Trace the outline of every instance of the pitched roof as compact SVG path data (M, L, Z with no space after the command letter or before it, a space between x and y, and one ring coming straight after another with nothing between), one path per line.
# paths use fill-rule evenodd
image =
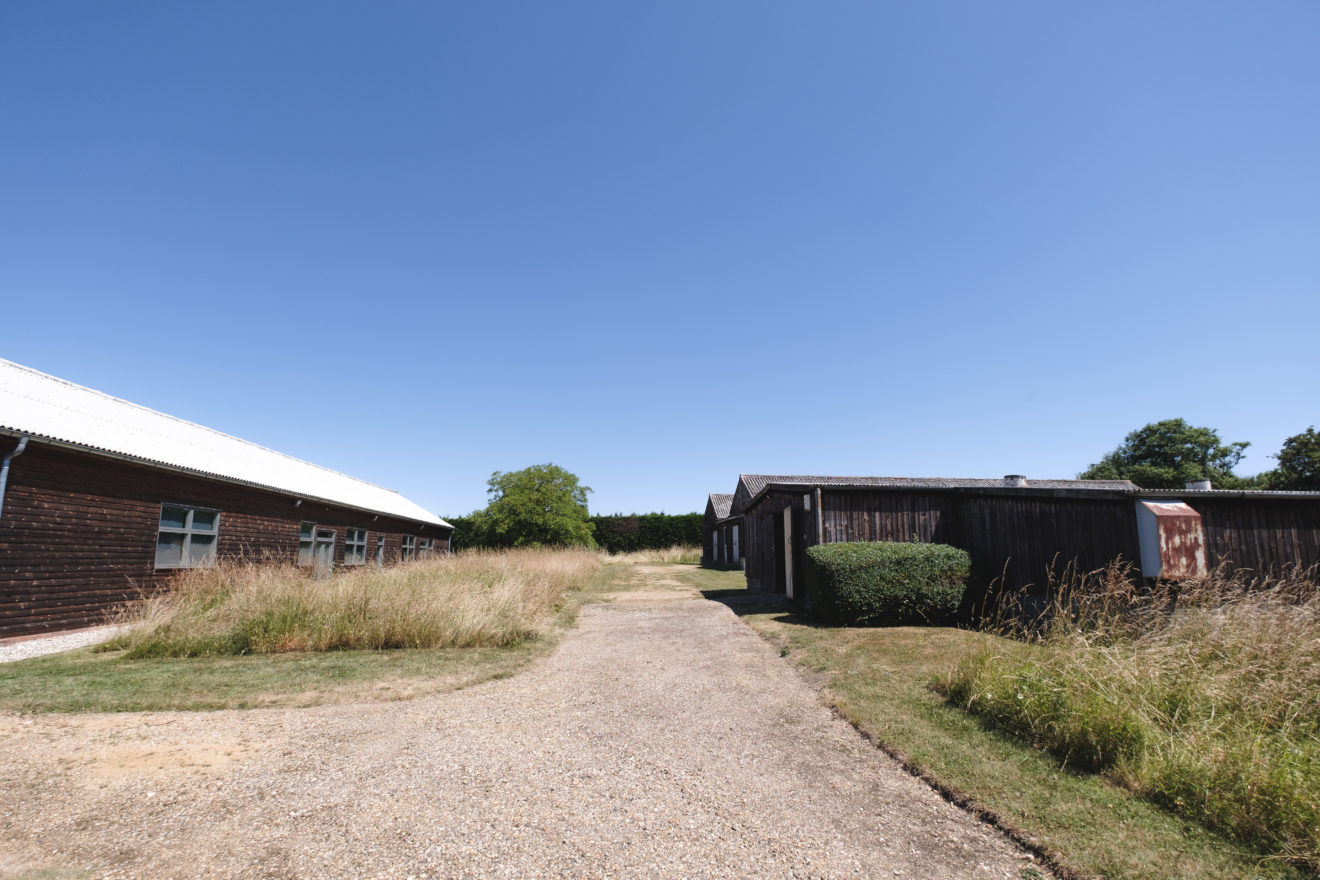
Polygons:
M727 494L711 493L709 496L709 502L717 519L725 519L729 517L733 498L733 494Z
M1022 488L1052 490L1102 491L1134 492L1139 488L1128 480L1027 480L1024 487L1009 487L1002 478L928 478L864 476L776 475L742 474L739 478L739 486L747 494L736 507L741 511L772 487L788 489L806 489L818 487L905 489L913 490Z
M1004 488L1006 484L1002 478L929 478L862 476L838 476L766 475L744 474L739 476L753 496L769 485L790 486L815 486L932 489L972 488ZM1128 480L1100 480L1055 479L1051 480L1026 480L1026 488L1055 489L1087 489L1117 491L1132 490L1138 488Z
M0 430L140 462L371 512L448 527L445 521L393 491L184 420L0 359Z

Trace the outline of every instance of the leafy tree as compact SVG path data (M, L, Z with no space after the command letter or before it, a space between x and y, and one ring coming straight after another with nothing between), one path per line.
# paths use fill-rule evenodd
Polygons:
M581 485L575 475L553 464L532 466L516 472L495 472L488 481L489 506L467 518L472 535L469 545L500 546L575 546L595 547L586 496L592 489Z
M1320 490L1320 436L1313 426L1303 432L1285 439L1280 452L1273 456L1279 463L1279 467L1267 475L1269 488L1296 490Z
M1250 443L1244 442L1222 443L1217 430L1192 426L1179 418L1152 423L1128 434L1121 445L1078 476L1082 479L1127 479L1143 488L1182 488L1188 480L1209 479L1219 488L1248 488L1254 484L1256 478L1242 478L1232 473Z

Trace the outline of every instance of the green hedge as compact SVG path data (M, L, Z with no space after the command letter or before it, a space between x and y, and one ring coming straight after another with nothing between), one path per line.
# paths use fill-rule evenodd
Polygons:
M644 515L591 516L590 521L594 528L594 537L599 547L612 553L668 548L675 545L686 546L701 546L703 515L698 513L676 515L653 513ZM494 546L485 535L482 526L480 512L465 516L446 516L446 520L455 526L452 545L455 551L473 547L487 547Z
M971 561L966 552L947 545L914 543L868 542L818 545L807 549L807 607L811 613L829 621L847 624L892 625L946 622L957 611L966 589Z
M674 546L701 546L703 538L702 531L703 515L699 513L673 515L660 513L642 515L627 515L595 516L591 517L598 546L612 553L665 549Z

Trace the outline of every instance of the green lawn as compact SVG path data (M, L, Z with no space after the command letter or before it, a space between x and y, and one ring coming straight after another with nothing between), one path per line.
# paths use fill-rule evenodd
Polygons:
M1063 770L1055 758L1015 738L985 729L974 718L947 703L928 686L965 652L994 637L952 628L822 628L792 612L784 603L769 604L746 591L742 573L693 570L679 575L714 599L725 602L793 661L824 676L827 700L846 718L885 749L947 794L982 812L1042 853L1066 875L1113 878L1284 878L1304 876L1291 866L1270 860L1167 812L1096 775ZM996 640L1003 651L1023 650L1017 643Z
M298 707L340 702L399 699L457 689L512 674L552 649L584 604L611 590L626 589L632 582L630 566L607 565L582 590L575 592L540 638L505 648L477 648L310 652L227 657L126 659L121 651L98 652L90 648L0 665L0 710L27 712L102 712L166 710L208 710L280 706Z

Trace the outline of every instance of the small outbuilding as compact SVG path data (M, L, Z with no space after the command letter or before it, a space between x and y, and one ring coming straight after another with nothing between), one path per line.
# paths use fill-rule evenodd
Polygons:
M741 517L731 516L732 494L709 494L703 521L703 565L724 567L740 565L742 560L741 547Z
M982 594L994 580L1009 588L1040 587L1070 563L1087 572L1121 558L1163 577L1197 576L1221 566L1264 573L1290 566L1310 567L1320 563L1320 493L1239 491L1192 488L1184 490L1144 490L1125 480L1029 480L1017 474L995 479L747 475L739 477L729 515L742 518L748 587L753 590L796 596L805 577L806 549L815 544L854 541L914 541L950 544L968 551L973 563L973 595Z
M179 569L211 566L221 558L270 559L314 567L381 565L449 552L452 525L394 491L4 360L0 362L0 637L77 627L100 622L110 611L148 591L164 587Z

